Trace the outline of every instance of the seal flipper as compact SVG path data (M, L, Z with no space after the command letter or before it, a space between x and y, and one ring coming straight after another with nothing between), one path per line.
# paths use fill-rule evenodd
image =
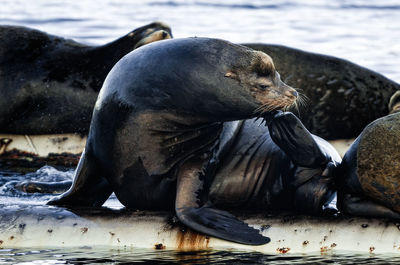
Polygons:
M201 174L201 170L206 161L196 157L184 163L181 168L178 175L176 200L175 207L177 216L180 221L189 227L199 232L222 239L243 244L256 245L261 245L270 242L270 239L261 235L258 230L250 227L245 223L239 220L228 212L213 208L202 203L202 193L204 193L204 183L205 177Z
M112 192L111 186L103 175L105 173L95 164L95 158L90 156L85 150L82 155L75 173L74 181L72 187L68 191L57 197L47 202L48 205L81 206L101 206L108 198Z
M327 153L323 152L314 138L295 115L289 112L280 112L274 116L274 117L268 126L271 138L290 158L296 165L299 165L304 167L315 168L326 165L332 159Z
M400 219L400 214L382 205L376 203L370 200L361 198L350 194L342 194L338 200L339 211L340 210L351 215L358 216L376 217L396 219Z

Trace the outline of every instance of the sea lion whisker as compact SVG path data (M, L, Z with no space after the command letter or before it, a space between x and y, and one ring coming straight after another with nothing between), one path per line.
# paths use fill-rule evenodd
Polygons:
M268 110L272 107L267 104L266 104L262 106L264 107L261 109L261 114L263 114L268 111L270 111Z
M267 104L263 104L261 105L254 110L254 113L261 111L265 106Z
M291 107L293 107L296 111L299 117L301 116L299 109L299 105L297 101L295 102L294 103Z
M257 107L253 112L255 114L259 113L261 109L261 106Z
M309 99L305 94L301 93L302 94L299 94L298 100L299 106L303 107L307 107L309 100Z
M255 108L254 113L259 113L259 116L263 114L264 112L265 114L265 109L271 107L269 103L268 102L264 104L263 104L256 109Z
M262 110L262 114L264 114L265 113L276 109L276 107L268 105L269 106L267 106Z

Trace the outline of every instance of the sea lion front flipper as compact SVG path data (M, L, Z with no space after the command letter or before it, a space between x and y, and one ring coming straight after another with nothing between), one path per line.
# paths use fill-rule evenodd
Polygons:
M300 120L293 114L289 112L280 112L275 115L268 125L271 138L290 158L295 164L305 167L316 168L324 165L330 161L331 157L327 154L323 152L311 134L304 126Z
M202 167L205 162L196 156L196 159L192 159L186 162L181 168L178 175L176 200L175 207L177 216L179 220L190 228L202 233L226 240L243 244L256 245L261 245L270 242L270 239L261 235L258 230L250 227L245 223L239 220L228 212L203 205L205 189L204 181L205 179L201 172Z
M396 219L400 219L400 214L384 206L367 199L363 199L359 197L348 194L343 194L338 198L338 202L339 210L351 215L356 216L376 217L385 218Z

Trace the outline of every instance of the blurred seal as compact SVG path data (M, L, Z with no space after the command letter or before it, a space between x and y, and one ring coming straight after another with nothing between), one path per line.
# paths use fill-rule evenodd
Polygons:
M158 22L143 26L112 42L101 46L90 46L32 29L18 26L0 26L0 133L23 134L84 133L88 132L92 111L99 91L106 76L116 62L126 54L138 47L154 41L171 38L171 32L168 26Z
M293 87L301 88L300 92L308 98L304 106L299 106L299 117L307 128L313 133L325 139L347 139L357 137L365 127L368 124L376 119L387 115L388 111L387 105L391 96L396 90L400 90L400 85L380 74L343 59L304 51L279 45L259 44L244 44L254 49L262 51L270 55L274 60L277 70L285 77L284 81Z

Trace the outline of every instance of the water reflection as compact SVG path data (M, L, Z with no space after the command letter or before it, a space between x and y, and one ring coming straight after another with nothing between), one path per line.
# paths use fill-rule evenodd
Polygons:
M375 264L381 264L396 263L400 262L400 257L393 255L375 255L340 253L324 254L316 253L312 255L265 255L261 253L253 252L217 251L181 252L164 250L156 251L152 251L141 249L131 249L113 250L98 248L87 248L80 248L46 249L45 250L31 249L0 249L0 263L5 264L104 264L178 264L368 264L372 262Z

